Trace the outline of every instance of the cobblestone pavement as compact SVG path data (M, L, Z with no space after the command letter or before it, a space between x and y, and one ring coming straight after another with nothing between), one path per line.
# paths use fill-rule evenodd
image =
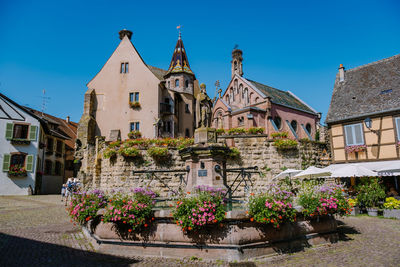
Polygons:
M203 259L182 259L148 258L137 256L126 258L116 255L108 255L96 253L90 243L86 240L79 227L70 222L59 196L53 195L46 196L14 196L0 197L0 266L400 266L400 221L365 216L344 218L339 228L341 240L337 243L321 246L291 254L285 254L272 257L262 258L249 262L241 262L207 261Z

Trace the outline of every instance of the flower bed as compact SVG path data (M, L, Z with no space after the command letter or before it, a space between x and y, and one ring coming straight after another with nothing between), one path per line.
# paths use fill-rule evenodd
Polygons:
M320 185L312 181L310 182L304 182L302 185L298 194L298 202L303 208L302 212L304 216L313 218L314 217L322 216L330 214L336 214L341 216L350 214L351 207L348 201L344 196L343 189L341 185L332 184Z
M226 133L229 135L241 135L248 134L252 135L263 134L265 130L265 128L261 127L251 127L247 129L239 127L240 128L232 128L226 131L223 129L217 129L216 131L218 135L224 134Z
M256 195L251 196L249 200L249 216L251 216L251 221L255 221L259 223L267 224L271 224L275 228L279 228L282 223L287 222L294 222L296 219L296 211L293 204L293 193L282 189L276 185L272 185L264 193Z
M95 217L99 209L106 207L107 203L107 198L102 190L94 190L93 191L76 193L72 195L72 199L70 203L68 208L70 216L76 221L81 224L85 224L88 221Z
M345 149L346 153L360 152L365 151L366 151L367 147L366 145L353 145L351 146L346 146Z
M299 143L295 140L289 139L275 139L273 143L273 147L274 145L277 149L284 150L288 150L297 148L298 144Z
M275 132L271 134L271 137L274 139L283 139L288 138L288 132Z
M193 196L190 196L189 191L187 196L183 196L177 201L176 206L173 212L173 216L177 224L181 227L183 231L199 230L206 225L216 224L222 221L225 217L226 208L224 200L225 190L221 189L204 186L198 186Z
M143 227L147 227L148 223L155 219L152 217L155 200L157 194L150 190L146 190L142 188L137 188L133 190L132 194L117 193L111 196L107 207L102 219L103 222L111 222L119 224L127 225L129 227L128 232L134 231L138 228Z

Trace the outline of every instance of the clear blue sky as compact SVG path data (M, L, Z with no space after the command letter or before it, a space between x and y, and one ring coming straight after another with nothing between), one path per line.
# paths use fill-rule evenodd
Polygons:
M400 53L400 1L366 1L249 1L101 1L40 1L0 0L0 92L21 104L40 109L42 89L46 89L47 96L51 98L46 106L46 112L64 118L69 114L74 121L79 121L83 108L83 95L87 89L86 84L100 69L119 43L118 31L124 28L133 31L132 41L147 64L167 69L177 38L176 26L181 23L183 39L188 55L190 64L199 81L205 83L210 97L215 95L214 82L219 79L224 90L230 79L230 58L232 49L236 43L243 52L245 77L284 90L290 90L325 116L328 110L335 76L340 62L348 69Z

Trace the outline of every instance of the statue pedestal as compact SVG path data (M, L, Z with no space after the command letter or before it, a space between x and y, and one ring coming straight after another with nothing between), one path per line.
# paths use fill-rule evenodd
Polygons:
M226 188L226 181L224 181L225 174L224 173L227 157L230 151L229 147L218 145L216 142L216 129L212 128L202 127L195 130L194 137L195 135L195 144L181 151L180 154L182 158L186 162L185 165L190 168L186 190L189 191L194 191L197 186L207 186L221 188Z
M212 128L204 127L200 127L202 128L197 128L194 133L194 143L197 144L204 144L202 145L213 143L215 144L217 142L216 133L216 129Z

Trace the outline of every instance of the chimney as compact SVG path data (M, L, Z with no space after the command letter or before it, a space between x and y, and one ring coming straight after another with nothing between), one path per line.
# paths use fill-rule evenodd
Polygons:
M342 82L345 80L345 67L344 69L343 64L340 64L339 69L339 81Z
M70 116L67 116L66 118L66 122L69 123L70 123Z
M126 35L129 39L130 41L132 36L132 31L131 31L124 29L120 31L119 32L119 38L122 40Z

